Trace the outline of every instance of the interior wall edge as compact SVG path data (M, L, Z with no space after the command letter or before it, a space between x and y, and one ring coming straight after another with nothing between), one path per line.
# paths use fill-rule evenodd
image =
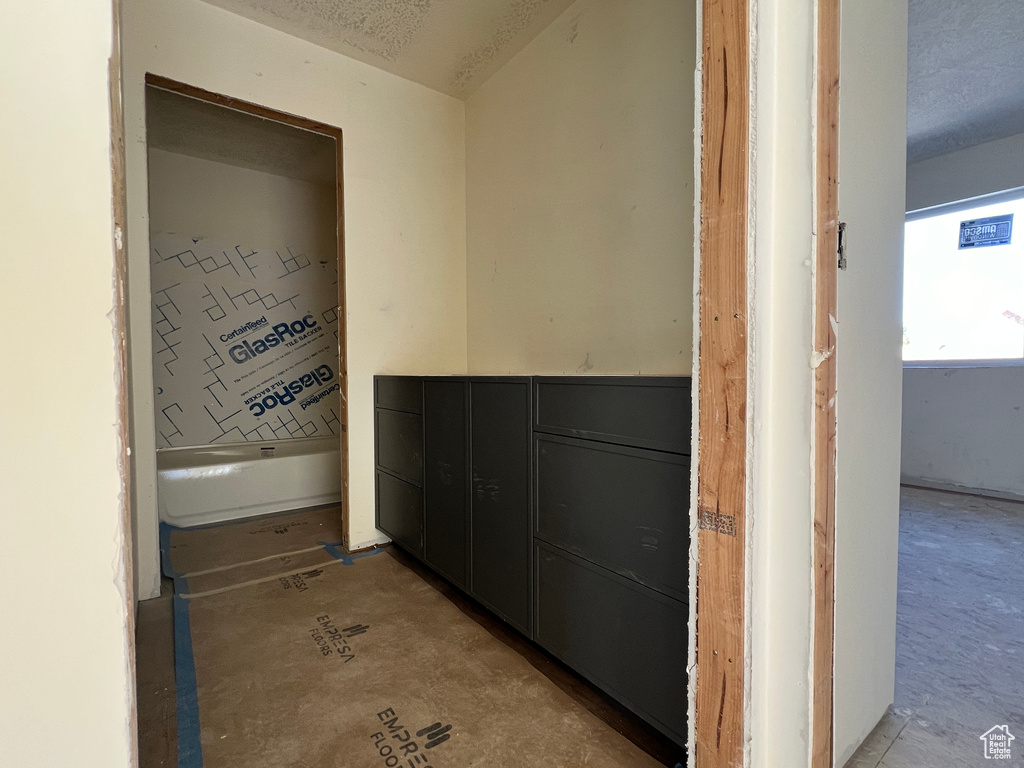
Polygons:
M83 763L121 768L132 765L131 578L127 555L119 426L115 227L111 143L113 129L111 75L115 20L112 0L83 0L73 3L6 6L0 32L0 96L6 115L0 122L0 143L5 147L0 193L0 229L4 243L5 280L0 281L0 318L7 329L2 346L8 374L0 378L0 431L11 447L0 467L4 524L0 576L8 587L1 598L4 627L0 634L0 741L4 763L26 768Z
M902 243L906 193L906 101L908 6L907 0L861 0L842 3L839 201L841 219L847 223L847 268L839 273L839 356L837 360L839 429L837 437L834 684L836 757L849 753L894 698L902 390Z
M115 383L117 395L118 427L118 470L122 489L119 495L121 562L125 586L125 608L124 645L129 715L127 724L131 766L138 766L139 759L137 673L136 666L136 626L139 600L134 535L135 527L132 503L131 463L130 459L131 421L127 313L127 254L125 250L125 232L127 213L124 126L122 92L120 0L112 0L112 40L108 70L110 114L110 144L112 187L112 237L114 253L114 305L113 320L117 360Z
M752 160L753 170L752 211L755 241L750 267L752 276L750 365L752 394L748 417L751 436L749 491L753 513L749 554L749 632L750 638L749 765L810 766L811 759L814 605L813 533L814 517L814 428L815 230L815 96L816 1L759 0L751 26L756 55Z

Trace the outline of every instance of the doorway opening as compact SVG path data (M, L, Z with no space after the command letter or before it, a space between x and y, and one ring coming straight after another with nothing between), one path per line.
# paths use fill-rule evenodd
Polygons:
M344 261L340 175L342 148L340 130L149 75L146 93L154 399L160 522L184 528L322 504L341 504L341 531L345 530L344 478L347 464Z

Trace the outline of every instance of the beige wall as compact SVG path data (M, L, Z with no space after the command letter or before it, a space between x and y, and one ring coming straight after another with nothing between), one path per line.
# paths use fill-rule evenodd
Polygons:
M196 0L124 0L124 93L128 158L130 301L133 357L140 597L155 594L158 581L153 417L150 362L144 94L144 74L149 72L339 127L344 131L348 335L351 545L362 546L381 540L374 527L372 376L377 373L462 373L466 367L465 181L464 103Z
M688 374L691 368L693 239L693 81L696 12L693 0L579 0L468 99L466 107L469 372L474 373Z
M5 330L0 345L4 374L0 379L0 431L7 449L0 465L0 578L3 584L0 612L0 764L22 768L64 766L119 768L131 765L132 741L130 707L134 694L128 661L129 593L124 560L116 397L117 370L112 322L114 250L112 240L110 134L107 60L111 53L111 0L5 4L0 38L0 237L3 243L4 276L0 283L0 319Z

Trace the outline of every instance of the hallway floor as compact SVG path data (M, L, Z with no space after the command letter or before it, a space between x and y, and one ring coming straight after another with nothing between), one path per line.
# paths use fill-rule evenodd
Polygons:
M1009 742L1013 759L1024 755L1024 503L904 486L901 497L896 655L896 688L894 705L845 768L961 768L993 764L984 756L985 742L980 738L996 726L1005 726L1018 740Z
M362 604L373 632L361 638L358 671L374 665L373 684L344 693L344 676L327 687L336 694L332 706L317 705L323 723L298 741L308 745L322 735L345 754L344 765L376 764L377 759L354 759L365 738L348 737L350 700L370 691L416 690L409 707L425 696L453 712L452 722L463 722L464 739L479 729L470 713L475 711L493 743L486 750L492 757L510 752L502 763L519 765L533 749L552 756L564 751L567 760L558 759L551 765L637 766L686 762L682 751L405 554L391 546L377 556L341 565L320 564L299 574L312 591L300 590L302 601L312 596L317 612L333 599L335 608ZM237 765L235 757L220 755L225 749L251 753L246 763L282 764L274 755L276 732L290 742L298 735L287 723L293 710L304 713L297 722L310 726L309 689L326 684L318 673L301 677L309 653L293 659L285 654L294 621L285 618L281 605L296 605L298 626L314 606L300 607L297 595L280 599L275 579L252 573L255 579L230 585L219 583L230 573L274 566L277 557L255 560L243 570L231 565L192 571L196 578L165 580L163 596L140 604L137 638L140 767L178 766L178 693L175 687L175 614L191 614L188 657L195 665L186 695L185 765ZM522 698L533 703L506 714L513 741L500 746L503 715L494 720L488 690L501 691L495 711ZM418 648L440 661L455 648L459 637L467 640L461 663L417 664L406 648ZM438 687L477 668L489 685L462 687L462 694L444 696ZM311 746L312 752L295 764L336 764ZM343 587L345 578L362 572L367 587ZM191 745L199 739L196 722L202 727L202 755L196 763ZM295 690L295 696L260 698L259 691ZM179 538L175 556L180 567L189 545ZM418 632L416 623L423 619L444 632ZM247 663L235 662L262 644L269 646ZM198 679L199 710L188 709L196 695ZM385 586L392 581L404 585L398 592ZM462 751L460 738L445 748ZM409 595L409 610L404 610L400 595ZM378 587L391 598L376 601ZM284 689L274 667L284 669ZM365 724L352 720L353 734ZM301 556L321 557L323 552L308 552ZM422 668L424 679L417 682L417 669ZM387 634L392 623L399 633ZM264 622L278 615L272 627ZM248 638L240 649L236 640Z

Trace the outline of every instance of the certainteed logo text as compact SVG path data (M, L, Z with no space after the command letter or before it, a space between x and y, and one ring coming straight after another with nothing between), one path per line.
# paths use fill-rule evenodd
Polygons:
M302 319L287 323L282 323L272 326L272 332L251 342L246 340L232 347L228 350L230 358L237 364L241 364L258 356L283 343L288 339L293 341L298 340L318 328L318 323L311 314L307 314ZM238 332L236 331L221 337L225 342ZM256 323L255 327L263 323Z
M221 342L227 342L234 338L241 336L250 331L265 325L268 322L264 314L261 318L246 323L240 327L220 336Z

